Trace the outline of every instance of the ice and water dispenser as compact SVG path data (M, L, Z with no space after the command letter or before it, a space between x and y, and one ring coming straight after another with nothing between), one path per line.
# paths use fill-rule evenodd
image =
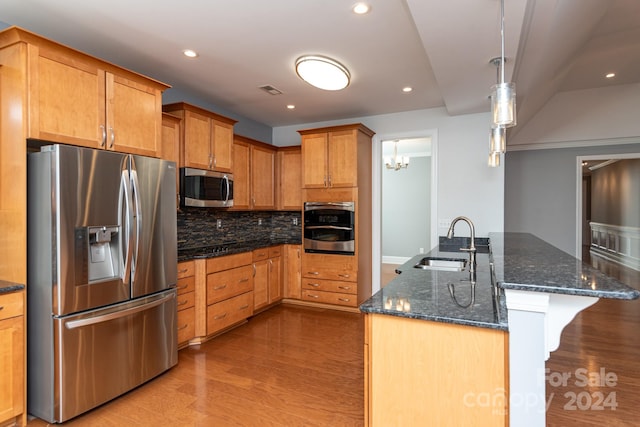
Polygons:
M98 226L94 227L81 227L76 230L76 285L89 284L122 277L123 264L121 247L124 243L120 235L120 226Z

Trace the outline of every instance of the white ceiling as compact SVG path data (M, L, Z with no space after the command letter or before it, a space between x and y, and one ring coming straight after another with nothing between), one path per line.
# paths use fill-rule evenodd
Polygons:
M349 11L355 0L258 0L252 1L222 0L152 0L1 0L0 21L23 28L162 81L187 94L269 126L283 126L444 106L450 115L487 112L490 86L496 82L496 69L488 61L500 54L499 0L369 0L373 10L360 17ZM518 97L518 128L524 125L556 92L638 82L640 78L640 0L505 0L506 80L516 81ZM332 57L348 67L353 77L351 85L341 92L324 92L299 80L293 68L294 60L304 54L320 54ZM189 47L201 53L197 60L184 59L180 53ZM284 93L273 97L257 88L270 84ZM602 75L613 70L618 76L608 81ZM411 93L402 93L403 86L414 87ZM287 110L286 104L296 104L295 110Z

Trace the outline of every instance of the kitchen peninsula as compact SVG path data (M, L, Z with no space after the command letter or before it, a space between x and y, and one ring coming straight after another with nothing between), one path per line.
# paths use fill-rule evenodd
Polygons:
M475 277L466 270L458 271L428 270L413 267L425 257L450 258L467 258L466 253L456 251L469 243L446 246L447 240L441 237L441 245L427 254L417 255L397 269L399 276L359 307L365 314L365 417L368 425L397 425L428 421L434 425L495 425L542 426L545 422L545 391L543 374L545 358L558 346L560 333L579 311L596 302L598 298L637 299L640 293L537 238L527 233L490 233L488 244L478 239L477 269Z

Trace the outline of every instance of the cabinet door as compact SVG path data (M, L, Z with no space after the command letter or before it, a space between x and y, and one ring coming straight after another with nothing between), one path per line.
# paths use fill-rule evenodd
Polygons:
M213 156L213 169L222 172L231 172L233 169L233 125L217 121L218 120L212 120L212 136L211 136Z
M159 157L161 150L161 119L162 115L161 96L161 91L110 73L106 73L107 137L107 148L122 152L155 157Z
M269 304L279 301L283 298L282 273L282 257L269 258Z
M285 255L284 284L284 298L301 299L301 245L285 245Z
M23 316L19 316L0 321L0 424L23 413L24 409L24 326L24 321Z
M44 49L32 48L31 53L29 108L29 126L28 137L55 142L65 143L93 148L103 147L106 139L105 71L94 65L84 63Z
M275 209L275 150L253 145L251 147L251 177L252 209Z
M162 113L162 130L161 139L162 143L161 156L163 159L175 162L177 168L179 164L179 139L180 119L177 117ZM176 171L176 201L178 207L179 205L178 195L179 191L179 173Z
M353 187L357 186L357 131L353 130L345 131L330 132L328 139L328 161L329 187Z
M201 169L210 169L213 163L211 148L211 120L210 118L188 110L186 110L184 117L184 141L183 145L184 153L184 166Z
M240 141L235 141L234 146L233 155L234 159L233 163L234 189L234 204L233 209L250 209L250 151L249 146L247 143Z
M283 210L302 210L302 194L301 189L302 185L301 178L301 152L298 148L297 150L288 150L278 152L279 168L279 181L277 190L278 200L278 209Z
M253 295L254 299L254 309L258 309L265 306L269 303L269 287L268 283L269 277L269 260L260 261L254 262L254 291Z
M313 134L303 135L302 140L302 182L304 188L323 188L327 186L327 133L321 133L319 134Z

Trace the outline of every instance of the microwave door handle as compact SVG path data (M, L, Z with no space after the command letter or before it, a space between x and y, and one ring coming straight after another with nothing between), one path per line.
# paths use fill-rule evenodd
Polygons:
M354 229L352 227L332 226L328 225L326 226L305 226L305 229L313 230L316 229L324 229L343 230L350 231Z
M224 204L227 204L229 200L229 196L230 188L229 179L227 175L224 175L223 177L223 181L225 184L226 189L225 196Z

